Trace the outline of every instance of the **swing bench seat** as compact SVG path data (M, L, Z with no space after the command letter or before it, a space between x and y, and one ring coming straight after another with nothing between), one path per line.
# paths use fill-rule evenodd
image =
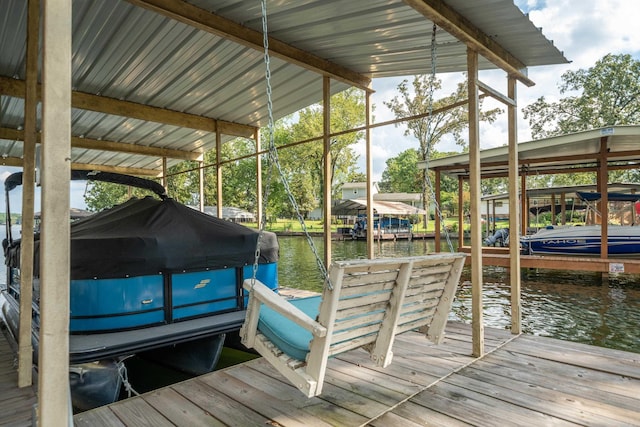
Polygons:
M249 295L246 320L240 332L243 345L253 348L308 397L321 395L328 359L341 353L362 347L370 353L371 360L379 367L386 367L391 363L393 342L396 334L417 329L436 344L442 341L447 320L466 256L462 253L440 253L424 256L386 259L342 261L333 263L329 271L330 286L325 285L322 296L287 300L257 280L246 279L243 286Z

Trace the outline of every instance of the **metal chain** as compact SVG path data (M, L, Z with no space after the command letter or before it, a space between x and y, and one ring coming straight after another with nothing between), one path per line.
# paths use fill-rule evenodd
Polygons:
M427 139L427 148L425 158L426 165L425 174L426 187L430 190L430 194L431 200L436 200L436 197L433 185L429 173L429 165L430 153L433 136L435 129L432 129L433 119L433 109L437 59L437 54L436 37L437 27L435 23L433 26L431 40L431 69L430 82L428 97L428 111L427 130L428 134ZM444 232L450 252L454 252L454 247L446 227L444 227ZM438 203L435 203L436 214L440 220L441 225L444 225L444 218L440 207Z
M326 267L319 254L306 226L303 216L288 183L286 176L280 164L277 150L274 139L274 125L272 95L269 49L267 25L267 19L266 0L261 0L264 55L267 103L268 117L268 160L269 166L267 176L267 183L263 200L262 219L257 244L253 269L252 287L255 282L257 274L261 243L266 225L266 209L268 198L270 191L270 186L273 170L273 166L275 166L289 200L295 211L309 245L314 255L319 269L324 278L326 285L330 289L332 289L332 285L329 279Z

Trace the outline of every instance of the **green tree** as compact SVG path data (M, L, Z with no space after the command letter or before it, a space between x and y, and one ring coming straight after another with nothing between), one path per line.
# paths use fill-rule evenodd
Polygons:
M289 164L292 170L298 168L298 172L307 174L311 181L315 200L322 201L324 197L323 192L324 173L323 144L320 140L299 145L281 150L283 163ZM363 137L362 132L353 132L332 138L330 143L331 161L330 167L332 172L331 180L332 196L337 197L341 182L347 182L356 171L357 156L351 146ZM331 132L337 132L363 126L365 119L364 96L363 92L355 88L350 88L331 97ZM299 112L299 120L290 126L291 140L299 141L315 137L323 134L323 113L320 105L314 105ZM294 168L293 163L298 163Z
M94 212L98 212L103 210L125 202L133 197L143 197L153 195L150 191L124 185L97 181L91 181L85 194L84 199L88 210Z
M640 123L640 61L634 60L630 54L607 54L591 68L568 71L561 76L560 93L569 95L555 102L547 102L543 96L523 109L524 118L528 119L533 139L543 138L608 126Z
M442 88L441 81L433 76L425 75L416 75L411 90L407 80L403 80L398 87L400 94L384 104L394 112L396 118L404 118L429 112L431 107L434 111L468 99L466 85L462 83L458 84L456 91L448 96L430 102L430 96L433 92ZM431 120L427 117L406 122L407 129L405 131L406 136L413 135L419 142L419 158L423 161L431 159L436 145L446 135L452 135L458 145L467 150L466 142L463 137L463 131L468 125L468 104L465 103L459 107L453 108L434 114ZM430 198L427 183L426 170L420 170L424 210L428 209ZM486 111L481 110L479 120L492 123L503 110L497 109Z
M380 184L380 190L386 192L401 192L416 193L422 190L421 174L418 168L419 154L417 149L410 148L391 158L386 161L386 167L382 175L382 180Z
M523 109L524 118L528 120L534 139L543 138L608 126L640 123L640 61L634 59L628 54L607 54L595 63L593 67L566 72L561 77L559 88L561 94L568 95L555 102L547 102L543 96ZM536 188L582 184L594 184L596 178L594 173L575 173L573 174L551 175L529 178L528 182ZM609 176L610 182L622 181L633 182L640 182L640 172L632 170L626 171L610 171Z
M241 158L255 153L255 141L241 138L238 138L223 145L222 150L222 160L233 160L222 165L222 180L223 184L222 188L223 192L222 197L224 205L236 207L252 212L257 212L256 183L256 162L255 157L251 157ZM215 195L216 191L211 192Z
M199 201L199 172L195 170L198 166L198 163L194 161L184 161L168 169L167 190L168 195L181 203L189 205L197 205Z

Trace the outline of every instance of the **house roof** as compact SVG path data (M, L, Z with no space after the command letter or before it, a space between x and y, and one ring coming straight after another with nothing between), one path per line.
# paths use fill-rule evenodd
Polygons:
M373 199L377 201L409 201L418 202L422 200L422 195L419 193L410 193L402 192L400 193L378 193L373 195Z
M559 197L562 193L571 197L576 197L578 192L597 192L597 185L593 184L587 185L561 186L554 187L538 188L527 189L526 191L527 197L534 198L548 198L553 195ZM607 189L609 192L630 194L633 193L640 193L640 184L634 183L607 183ZM481 201L506 200L510 197L508 193L501 193L499 194L486 195L481 197Z
M74 168L99 168L141 175L158 175L165 157L169 166L186 159L197 159L201 153L214 147L219 133L223 142L239 135L249 137L268 122L260 2L244 0L73 0L72 34L72 160ZM526 75L518 71L527 67L568 62L564 56L510 0L445 0L436 2L417 0L306 0L294 2L268 2L268 26L274 118L278 119L322 100L324 75L331 77L331 94L352 86L367 88L373 78L411 75L431 72L430 35L433 22L437 22L437 73L467 70L467 48L471 44L492 60L480 56L480 70L508 66L528 84ZM26 68L27 2L23 0L4 0L0 20L0 152L6 165L21 165Z
M400 202L375 200L373 203L373 209L375 214L384 215L394 215L398 216L415 215L422 215L427 214L425 210ZM363 199L350 199L348 200L344 200L332 208L332 214L337 215L356 215L365 213L367 202Z

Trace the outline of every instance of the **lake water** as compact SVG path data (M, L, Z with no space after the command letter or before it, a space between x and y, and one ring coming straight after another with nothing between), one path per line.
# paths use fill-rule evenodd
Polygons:
M522 324L524 333L551 337L640 353L640 275L610 275L608 283L603 283L597 274L546 270L522 270L521 292ZM279 282L282 286L321 292L322 278L307 240L302 237L280 237ZM511 327L509 273L507 269L496 267L484 267L483 273L484 326L506 329ZM377 257L409 256L426 254L434 251L434 240L401 240L376 242L374 246ZM465 268L462 282L458 289L450 319L471 323L471 294L470 271ZM366 258L366 243L362 241L332 241L332 254L334 260ZM323 254L323 239L314 237L314 243L319 253ZM6 282L4 263L0 268L0 285ZM0 232L4 238L4 229Z
M640 353L640 275L610 275L608 283L602 283L600 276L592 273L540 270L522 271L521 290L522 324L524 333L550 337ZM280 237L279 281L281 286L320 291L322 286L322 278L306 239L299 237ZM483 301L485 326L506 329L510 328L510 298L509 273L507 269L496 267L484 267L483 272ZM411 241L383 241L375 244L376 257L408 256L425 254L434 251L434 242L430 240L415 240ZM450 319L471 323L471 286L469 269L464 270L462 283L458 290ZM334 260L366 258L366 242L346 240L332 242L332 254ZM321 255L323 252L323 241L319 237L313 241Z

